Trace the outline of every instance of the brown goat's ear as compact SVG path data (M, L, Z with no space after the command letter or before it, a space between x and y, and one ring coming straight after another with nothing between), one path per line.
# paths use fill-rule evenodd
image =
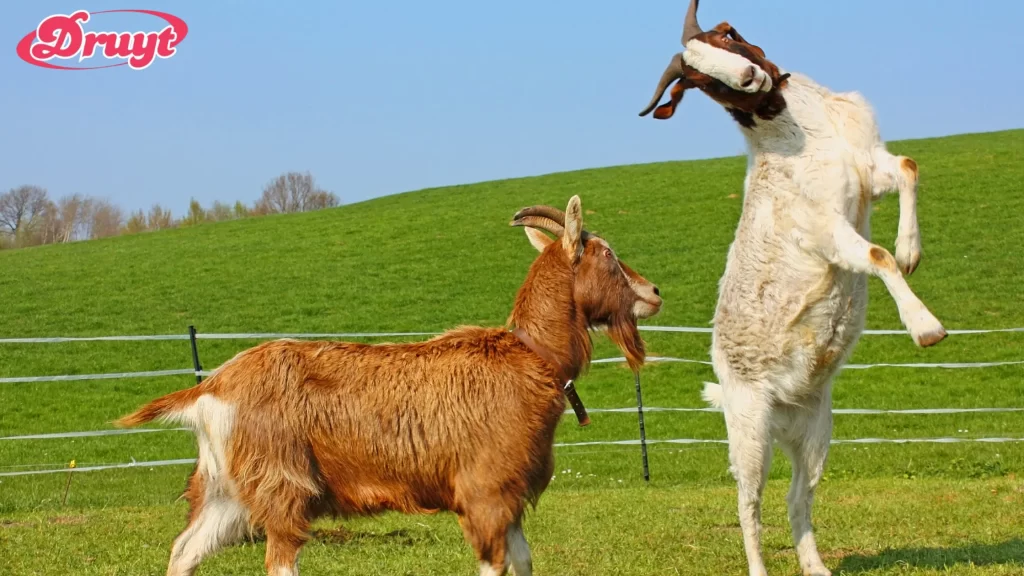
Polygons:
M538 229L527 226L524 230L531 244L539 252L543 252L545 248L554 241L545 233Z
M576 263L582 254L582 244L581 240L583 228L581 202L578 195L574 195L569 201L565 213L565 230L562 236L562 240L563 248L572 263Z
M685 79L681 79L674 84L670 91L670 101L656 108L653 114L654 118L662 120L671 118L674 114L678 105L682 100L684 93L687 88Z

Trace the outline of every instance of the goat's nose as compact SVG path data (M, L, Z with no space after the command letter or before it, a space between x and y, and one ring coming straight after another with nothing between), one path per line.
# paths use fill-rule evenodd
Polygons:
M750 86L753 82L756 76L756 72L757 70L755 66L751 65L745 69L741 75L741 86L745 88Z
M656 296L660 296L660 291L658 287L657 286L653 286L653 292Z

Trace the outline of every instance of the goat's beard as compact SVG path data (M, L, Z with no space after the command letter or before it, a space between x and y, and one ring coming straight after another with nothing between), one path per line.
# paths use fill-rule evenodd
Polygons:
M609 337L619 348L623 353L630 367L634 372L639 370L644 364L646 354L644 342L639 333L636 318L631 315L615 315L610 320L605 329Z

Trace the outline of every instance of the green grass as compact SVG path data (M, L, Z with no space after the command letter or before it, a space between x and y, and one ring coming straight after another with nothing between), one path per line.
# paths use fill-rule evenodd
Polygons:
M562 207L573 193L582 196L585 226L607 238L626 262L660 286L666 307L650 324L706 326L712 314L718 282L740 210L744 158L609 168L419 191L309 214L278 216L65 245L0 252L0 337L184 333L191 323L201 332L439 331L459 324L501 325L535 252L521 230L506 225L516 208L545 202ZM833 449L816 509L820 545L830 567L849 574L1024 574L1024 544L1020 539L1022 444L839 445ZM650 486L643 485L637 446L589 446L557 449L559 475L526 526L539 574L741 574L745 569L724 445L652 445ZM891 143L890 150L914 156L921 168L919 214L925 256L909 284L947 328L1024 327L1024 195L1024 130ZM162 574L169 542L183 524L184 504L176 503L188 466L77 474L64 506L65 474L0 478L0 574ZM304 571L328 574L473 574L472 557L451 517L386 516L325 526L302 560ZM836 382L836 408L1024 407L1023 366L963 370L882 368L843 371ZM155 396L191 385L190 376L147 379L0 385L0 436L110 428L109 422ZM192 365L187 341L0 345L0 377L188 368ZM39 464L78 466L196 456L191 434L170 432L68 440L0 441L0 473ZM1024 437L1024 413L995 414L836 416L835 437ZM908 336L864 336L851 363L1024 360L1024 333L952 336L935 348L917 349ZM691 364L649 364L642 373L646 406L701 406L700 383L714 378L709 367ZM797 573L782 501L789 465L778 455L766 507L766 545L770 573ZM595 365L577 386L588 407L628 407L635 403L631 373L622 365ZM649 413L646 420L649 439L726 437L720 413ZM568 415L558 432L559 443L637 438L636 413L598 413L584 430ZM708 335L645 333L650 354L707 359ZM257 573L261 548L259 542L221 554L201 574ZM897 310L879 281L871 280L868 328L900 328ZM892 247L899 210L895 196L874 205L874 241ZM204 367L214 367L256 341L200 341ZM619 354L600 336L596 357Z

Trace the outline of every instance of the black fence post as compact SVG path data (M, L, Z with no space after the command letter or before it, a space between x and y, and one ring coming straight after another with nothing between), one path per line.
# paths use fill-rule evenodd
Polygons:
M200 373L202 370L198 354L196 338L196 331L193 325L189 325L189 335L193 362L196 375L196 380L197 384L201 383L203 379Z
M645 482L649 482L650 477L649 474L648 459L645 430L640 378L639 371L635 372L635 384L637 400L638 415L641 447L642 452L643 472Z

